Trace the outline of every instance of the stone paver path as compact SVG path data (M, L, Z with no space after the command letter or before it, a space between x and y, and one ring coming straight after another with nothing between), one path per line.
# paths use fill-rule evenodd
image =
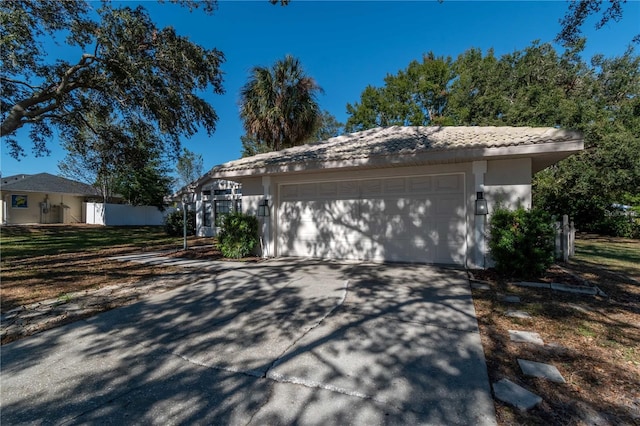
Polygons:
M530 314L524 311L516 310L507 310L505 314L506 316L511 317L523 319L530 319L532 318Z
M543 363L520 359L517 359L518 362L524 374L530 376L542 378L558 383L566 383L564 378L556 367L552 365Z
M521 410L529 410L542 402L542 398L535 394L507 379L503 379L493 384L493 388L495 396L498 400L512 405Z
M525 331L515 330L509 330L510 340L516 343L531 343L540 345L544 345L544 341L543 341L538 333Z

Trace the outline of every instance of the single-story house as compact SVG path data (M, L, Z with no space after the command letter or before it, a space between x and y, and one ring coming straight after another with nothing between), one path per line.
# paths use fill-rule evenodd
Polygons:
M336 137L325 141L241 159L214 167L198 181L199 188L220 179L235 181L242 185L242 210L260 217L261 254L265 257L282 257L287 256L358 260L452 264L470 267L487 267L486 233L488 216L496 205L530 207L532 176L537 172L583 149L583 137L580 133L552 128L510 127L395 127L368 130Z
M219 179L211 179L206 175L188 185L182 188L170 197L174 201L187 203L188 209L196 212L196 235L203 237L215 237L219 231L222 219L226 214L238 211L242 211L242 188L239 183L227 180Z
M96 188L83 183L46 173L32 174L25 174L15 175L1 178L0 193L0 224L41 224L64 223L79 223L83 222L82 210L84 201L100 198Z

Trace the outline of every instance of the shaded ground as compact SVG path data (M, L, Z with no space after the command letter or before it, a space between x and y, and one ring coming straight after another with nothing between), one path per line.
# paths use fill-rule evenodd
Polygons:
M490 272L474 274L490 284L491 290L472 290L491 382L507 378L541 396L545 402L525 414L496 400L497 421L502 425L522 424L631 425L640 424L640 283L634 279L639 276L640 263L633 266L635 255L640 255L640 242L583 235L578 247L577 256L567 264L552 269L537 281L556 282L598 286L608 297L600 297L557 292L552 290L516 287L511 284L514 280L503 279ZM518 358L554 364L567 381L566 385L524 376L517 363ZM542 346L509 342L508 330L524 330L538 332L546 344ZM613 271L602 268L608 263L604 256L620 253L616 244L621 244L624 250L630 249L631 256L622 256ZM532 320L506 317L504 312L515 309L531 313ZM519 295L523 303L515 304L501 302L497 294ZM612 243L609 248L600 246L598 242ZM595 261L592 252L598 255Z
M473 290L473 296L491 381L509 378L543 397L544 403L528 413L522 413L496 401L498 424L640 424L640 293L640 241L580 235L577 254L568 264L552 268L539 281L599 286L609 297L596 297L555 292L550 290L514 287L490 272L476 273L477 277L490 283L490 291ZM140 246L128 244L125 237L118 234L109 238L91 229L91 237L98 248L73 251L73 245L63 241L56 243L56 252L36 248L35 256L25 256L19 241L14 249L6 245L6 230L2 228L2 314L14 309L24 309L29 320L16 326L9 337L3 324L3 343L139 300L144 297L187 283L183 269L109 261L107 257L119 254L173 248L172 257L219 260L223 256L211 246L211 239L190 239L189 246L208 244L183 253L181 238L163 242L159 235L155 244ZM554 364L568 381L564 386L522 376L516 358L532 359ZM541 348L508 342L509 329L537 331L547 344ZM524 302L518 307L498 301L498 293L518 294ZM532 320L512 319L503 315L507 309L525 310L533 316ZM39 313L47 311L52 316L40 326L33 327ZM120 246L105 247L98 238L111 245L122 239ZM5 256L17 249L19 256Z
M190 274L190 284L166 293L154 294L132 305L2 346L0 422L10 424L52 423L57 424L112 424L349 425L371 426L389 424L494 425L495 415L466 272L419 265L348 264L300 259L282 259L259 263L243 263L217 275Z
M0 291L0 308L3 312L51 299L68 300L69 294L89 290L93 290L112 285L129 285L175 271L167 268L123 263L107 260L112 256L143 251L172 250L177 251L182 248L182 238L166 236L162 227L108 227L88 225L34 225L30 226L0 226L0 245L2 280ZM189 237L189 245L210 244L212 239Z

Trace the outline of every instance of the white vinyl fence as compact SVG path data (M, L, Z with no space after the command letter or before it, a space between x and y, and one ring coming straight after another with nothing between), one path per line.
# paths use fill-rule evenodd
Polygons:
M575 255L575 236L576 230L573 221L569 222L568 215L563 215L562 222L556 222L555 225L556 232L555 245L555 250L556 258L565 262L567 262L569 258Z
M157 207L149 206L136 206L120 204L88 203L83 203L83 215L87 224L93 224L109 226L148 226L163 225L166 215L170 213L171 209L167 209L162 213Z

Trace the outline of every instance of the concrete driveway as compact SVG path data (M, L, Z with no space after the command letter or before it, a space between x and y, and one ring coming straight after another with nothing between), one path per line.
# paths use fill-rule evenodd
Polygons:
M256 425L303 424L307 425L446 424L496 424L483 352L468 283L464 271L412 265L344 264L304 260L282 260L238 267L218 274L193 273L194 283L127 306L1 347L1 424L211 424Z

